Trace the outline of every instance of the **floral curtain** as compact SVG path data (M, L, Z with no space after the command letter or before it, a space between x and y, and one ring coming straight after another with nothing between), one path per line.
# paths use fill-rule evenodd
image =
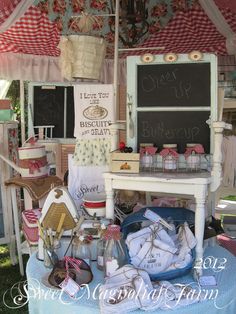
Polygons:
M92 34L96 36L100 35L104 36L108 44L108 54L113 52L114 46L114 30L113 32L115 19L114 17L104 17L98 15L108 14L114 12L114 0L55 0L35 0L34 4L43 12L48 15L49 19L57 24L57 27L61 34L65 35L74 34L81 34L79 19L77 16L83 14L83 12L91 14L95 16L92 25ZM144 36L140 40L140 42L148 38L148 36L157 32L162 29L175 14L176 12L189 10L199 2L196 0L145 0L145 9L146 19L148 23L148 29ZM128 32L128 35L131 39L133 35L131 28ZM121 24L119 32L121 36L124 31ZM138 26L138 31L142 31L142 25ZM120 46L122 45L122 41L120 41Z

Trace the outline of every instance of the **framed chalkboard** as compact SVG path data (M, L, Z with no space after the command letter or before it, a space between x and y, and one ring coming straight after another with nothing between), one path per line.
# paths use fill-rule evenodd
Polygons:
M74 136L74 88L71 86L67 87L66 86L67 94L67 108L66 125L66 137L69 138L73 138Z
M177 112L171 111L159 111L155 112L138 112L137 120L138 138L138 148L140 143L155 143L159 150L161 150L163 144L177 143L179 153L184 153L187 143L201 143L204 147L206 153L210 153L210 130L209 125L205 122L209 119L210 111L181 111Z
M32 84L29 90L30 90L32 94L31 97L33 113L33 124L39 126L54 125L53 132L53 138L73 138L74 128L74 97L73 86L51 85ZM64 117L66 112L66 118Z
M197 106L210 106L210 63L183 63L181 64L162 64L138 65L137 74L137 82L138 86L137 91L138 93L137 100L138 98L137 107L162 106L172 107Z
M64 113L64 87L58 86L54 89L42 89L41 86L35 86L34 89L34 125L40 126L43 125L54 125L53 133L53 137L57 137L60 138L64 137L64 125L63 121Z
M174 58L168 58L167 55L154 55L145 59L145 56L133 56L127 57L127 108L126 112L127 120L127 144L138 151L140 143L154 143L161 149L162 145L166 143L177 143L179 152L183 152L187 143L202 143L207 153L212 153L214 137L211 127L213 121L217 121L218 114L217 109L217 58L214 54L198 53L193 61L193 54L182 54L174 55Z

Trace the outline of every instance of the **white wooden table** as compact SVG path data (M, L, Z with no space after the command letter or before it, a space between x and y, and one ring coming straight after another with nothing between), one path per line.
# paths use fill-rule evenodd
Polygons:
M203 241L205 221L205 212L206 200L208 195L209 187L212 181L211 173L206 172L193 174L191 173L182 174L184 173L150 173L126 174L104 173L106 198L106 217L112 219L114 218L114 190L119 189L152 192L169 193L187 195L192 195L195 199L196 204L195 221L195 235L197 240L195 265L197 266L195 276L202 276L202 271L200 267L203 255Z

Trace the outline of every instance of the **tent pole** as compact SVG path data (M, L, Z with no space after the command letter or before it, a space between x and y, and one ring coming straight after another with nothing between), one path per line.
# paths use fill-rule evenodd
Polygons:
M24 97L24 81L22 80L20 80L20 104L21 120L21 136L22 146L25 141L25 114Z
M119 97L119 93L118 86L119 86L118 81L118 55L119 51L118 47L119 37L119 1L116 1L115 10L115 29L114 48L114 74L113 78L114 90L114 97L115 115L115 119L118 120L119 118L119 100L118 102ZM118 130L116 130L114 136L114 140L112 150L117 149L118 141Z

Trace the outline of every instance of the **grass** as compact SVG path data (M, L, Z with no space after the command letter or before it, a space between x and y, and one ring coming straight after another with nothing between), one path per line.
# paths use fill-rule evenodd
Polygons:
M14 266L12 265L10 260L9 251L7 245L2 245L0 248L0 313L11 314L28 314L27 298L23 297L22 301L21 298L24 293L23 284L18 283L26 281L26 276L23 277L20 275L19 266L18 264ZM24 264L25 266L28 258L27 254L23 256ZM27 304L22 307L22 302ZM20 304L17 307L16 303ZM20 287L20 289L17 288Z
M225 197L224 196L223 200L236 201L236 195L230 195Z

